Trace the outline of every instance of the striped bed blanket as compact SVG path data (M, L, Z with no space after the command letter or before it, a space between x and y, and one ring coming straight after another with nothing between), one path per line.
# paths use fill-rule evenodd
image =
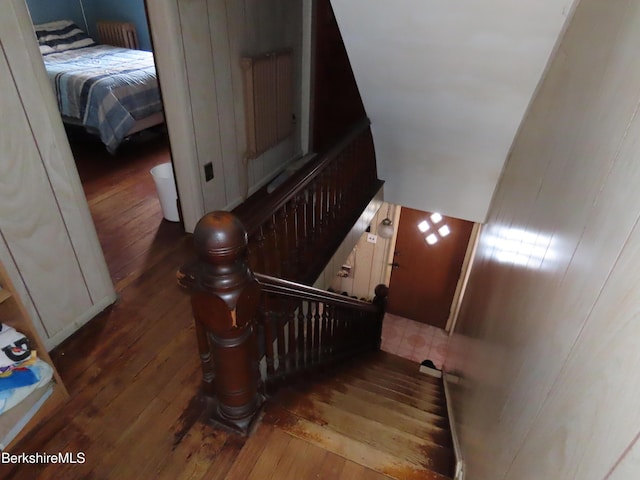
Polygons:
M145 51L132 50L105 45L93 46L49 54L43 57L48 75L55 90L59 109L62 115L80 122L89 130L97 132L109 151L113 153L132 127L137 121L162 110L153 54Z

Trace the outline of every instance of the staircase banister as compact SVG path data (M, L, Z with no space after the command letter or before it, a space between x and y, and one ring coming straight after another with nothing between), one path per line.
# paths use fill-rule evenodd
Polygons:
M259 205L248 205L246 202L233 210L234 214L240 218L250 236L254 234L268 219L285 205L291 198L300 193L332 162L335 157L349 145L370 126L370 120L366 118L359 122L336 144L321 154L316 156L314 160L305 165L294 175L289 178L271 194L262 200Z
M291 281L278 278L258 273L253 273L261 287L262 292L283 295L291 297L321 302L326 304L354 309L359 311L375 313L381 311L381 306L335 293Z

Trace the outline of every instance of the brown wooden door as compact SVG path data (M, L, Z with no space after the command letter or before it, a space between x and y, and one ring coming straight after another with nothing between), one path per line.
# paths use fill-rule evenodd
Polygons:
M438 217L431 213L403 207L400 216L393 268L389 288L388 311L397 315L441 328L445 327L458 280L460 276L465 254L473 226L472 222L444 216L438 221Z

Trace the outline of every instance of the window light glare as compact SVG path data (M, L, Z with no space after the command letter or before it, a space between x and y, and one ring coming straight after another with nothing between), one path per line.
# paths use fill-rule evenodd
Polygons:
M450 232L450 228L446 224L444 225L438 229L438 233L443 237L446 237Z
M431 218L432 221L437 224L438 223L442 220L442 215L438 213L433 213L430 218Z
M430 245L437 243L438 239L436 235L432 233L426 237L426 242Z
M425 220L424 220L418 224L418 229L423 233L429 230L430 227L428 222Z

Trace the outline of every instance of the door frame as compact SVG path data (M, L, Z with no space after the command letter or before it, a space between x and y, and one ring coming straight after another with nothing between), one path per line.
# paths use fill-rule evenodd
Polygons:
M465 254L461 271L453 297L449 315L444 330L451 335L454 331L468 282L477 249L481 231L483 226L481 223L475 222L474 223ZM389 216L395 228L392 237L389 242L385 267L384 280L384 284L389 286L395 258L394 254L395 250L398 233L398 228L402 207L401 205L392 204L393 206Z
M445 327L445 331L449 332L449 336L453 333L464 297L474 259L476 254L481 231L482 229L482 224L475 222L473 227L463 262L463 264L452 302L450 314Z
M186 66L184 55L177 2L173 0L145 0L145 4L156 67L160 83L167 128L169 133L173 166L180 205L185 231L192 233L197 223L205 213L204 199L201 187L195 136L192 117Z

